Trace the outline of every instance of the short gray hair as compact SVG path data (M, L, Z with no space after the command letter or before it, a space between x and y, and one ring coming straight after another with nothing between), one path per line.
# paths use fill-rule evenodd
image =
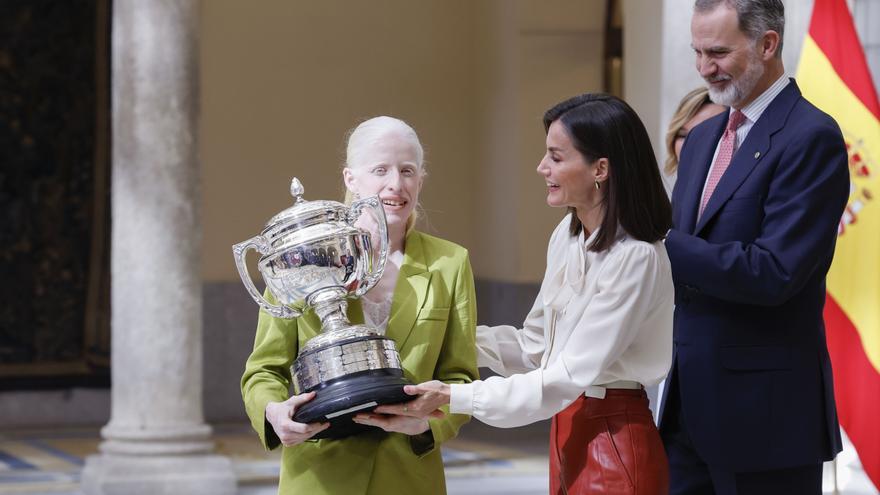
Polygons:
M396 134L411 145L416 154L417 166L422 177L427 176L424 161L424 150L416 132L411 126L404 121L393 117L385 116L378 116L364 121L349 132L346 141L346 161L344 166L349 168L358 166L362 160L363 156L390 134ZM420 207L417 203L406 223L406 232L409 233L414 227L419 215L418 211ZM351 191L346 188L345 203L350 205L355 198Z
M780 39L775 55L781 58L785 21L783 0L695 0L694 11L698 13L704 13L714 11L719 5L723 4L737 13L739 29L752 40L757 40L767 31L774 31L778 33Z
M357 164L363 155L368 152L387 135L396 133L412 146L416 154L417 164L420 170L423 166L424 154L423 148L415 131L411 126L402 120L387 116L377 116L364 121L348 133L346 148L346 165L350 167Z

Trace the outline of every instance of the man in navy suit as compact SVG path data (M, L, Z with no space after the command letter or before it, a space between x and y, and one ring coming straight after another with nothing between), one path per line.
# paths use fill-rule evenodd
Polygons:
M670 464L672 494L821 494L822 462L833 458L841 446L822 316L825 296L825 278L832 260L839 221L848 197L849 183L846 148L837 124L802 97L794 80L786 78L781 58L784 12L781 0L696 0L691 27L696 64L714 102L731 108L691 130L685 141L672 203L674 227L665 238L676 288L673 363L663 401L660 425Z

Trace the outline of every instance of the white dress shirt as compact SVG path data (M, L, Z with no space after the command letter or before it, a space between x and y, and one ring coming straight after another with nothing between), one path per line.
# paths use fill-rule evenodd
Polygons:
M635 381L645 385L655 384L665 377L671 364L672 346L673 285L670 265L663 242L648 243L632 239L619 229L620 236L608 250L601 252L586 251L596 232L585 240L583 232L575 238L569 234L570 217L566 216L552 234L548 248L546 272L539 294L521 329L510 326L477 326L478 363L502 375L471 383L451 385L450 412L469 414L487 424L500 427L516 427L552 417L587 391L589 396L604 397L602 385L621 380Z

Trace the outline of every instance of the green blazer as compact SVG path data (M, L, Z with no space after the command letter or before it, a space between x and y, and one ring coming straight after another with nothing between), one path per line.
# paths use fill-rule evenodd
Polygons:
M413 384L435 379L450 383L466 383L479 378L476 365L475 336L476 310L473 277L467 251L456 244L412 230L406 238L404 259L394 293L386 335L396 342L406 376ZM445 493L445 479L439 445L456 435L460 426L470 419L467 415L447 415L444 419L430 420L430 432L411 437L400 433L387 433L379 429L343 439L309 441L283 450L279 490L280 494L380 494ZM320 322L312 310L298 319L287 320L276 318L260 310L253 352L248 359L241 383L242 395L248 415L265 448L274 449L281 444L265 417L265 408L269 401L281 402L289 398L292 383L290 369L300 347L320 331ZM364 323L360 301L354 300L348 304L348 316L352 323Z

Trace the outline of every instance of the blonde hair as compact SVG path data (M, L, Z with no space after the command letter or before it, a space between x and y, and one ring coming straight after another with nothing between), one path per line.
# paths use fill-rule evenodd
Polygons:
M667 155L664 167L664 171L668 174L675 172L678 166L678 160L675 153L675 144L676 136L685 124L690 120L706 105L712 103L708 93L708 89L704 87L700 87L691 91L684 96L680 103L669 124L665 139Z
M412 146L416 153L417 166L422 177L427 175L424 164L424 151L417 134L411 126L402 120L387 116L377 116L364 121L348 132L346 142L346 158L343 167L352 168L351 164L359 160L361 156L365 153L381 139L390 133L396 133L407 141ZM418 218L418 203L408 218L406 226L407 235L414 227ZM355 199L354 194L346 187L344 203L351 204Z

